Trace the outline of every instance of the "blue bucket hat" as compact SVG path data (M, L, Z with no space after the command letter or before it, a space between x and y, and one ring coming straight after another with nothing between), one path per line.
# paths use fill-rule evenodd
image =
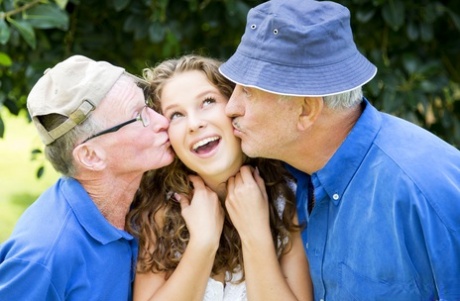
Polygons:
M253 87L277 94L301 96L324 96L342 93L363 85L371 80L375 75L377 71L376 67L365 58L358 50L353 40L353 36L350 25L350 12L345 6L329 1L297 0L272 0L257 6L249 11L244 35L235 53L219 69L221 74L237 84Z

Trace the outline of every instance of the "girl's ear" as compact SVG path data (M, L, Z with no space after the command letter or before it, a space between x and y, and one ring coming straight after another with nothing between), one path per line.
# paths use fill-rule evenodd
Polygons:
M74 159L78 165L82 168L93 170L103 170L106 166L106 153L104 149L100 147L89 144L83 143L85 144L78 145L73 151L73 155Z
M301 112L299 116L298 128L302 131L308 129L315 121L322 112L324 106L324 102L322 97L303 97L301 105Z

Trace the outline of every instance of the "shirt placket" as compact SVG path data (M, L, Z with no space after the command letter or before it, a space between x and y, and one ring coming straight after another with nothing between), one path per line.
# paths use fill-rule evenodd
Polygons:
M315 300L326 301L326 289L323 272L325 255L326 251L326 246L328 234L328 215L330 203L328 200L327 195L324 191L324 189L319 186L319 182L316 176L313 174L312 179L314 190L315 205L310 216L307 231L307 251L314 288Z

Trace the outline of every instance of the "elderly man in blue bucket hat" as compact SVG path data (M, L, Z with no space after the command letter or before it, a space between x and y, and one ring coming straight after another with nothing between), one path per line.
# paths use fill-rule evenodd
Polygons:
M226 110L227 115L233 118L234 134L241 138L243 151L251 157L265 157L285 161L297 180L297 204L299 220L305 225L302 236L309 261L316 300L460 300L460 151L422 128L393 116L377 111L362 93L362 87L376 75L376 67L359 52L354 42L350 24L350 12L346 7L330 1L289 0L272 0L249 10L245 32L235 54L219 68L222 74L237 84Z

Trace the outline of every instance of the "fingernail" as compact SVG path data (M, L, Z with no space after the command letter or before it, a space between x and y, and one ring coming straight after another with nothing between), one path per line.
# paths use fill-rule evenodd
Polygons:
M172 191L168 191L170 192L167 192L166 196L166 200L172 200L178 202L178 199L180 199L180 196L176 193Z
M174 193L173 196L173 200L178 201L176 202L180 202L181 198L181 197L178 193Z

